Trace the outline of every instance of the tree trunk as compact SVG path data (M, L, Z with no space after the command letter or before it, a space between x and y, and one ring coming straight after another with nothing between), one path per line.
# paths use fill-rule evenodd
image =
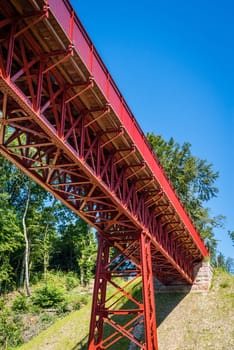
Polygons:
M25 273L25 284L27 296L29 296L31 295L29 279L29 242L28 238L26 222L26 218L28 210L30 199L31 190L30 185L31 183L29 182L27 195L25 207L22 219L23 230L25 242L25 255L24 259Z
M25 265L25 254L24 254L21 266L20 278L19 283L20 286L23 286L24 282Z
M47 241L48 235L49 223L49 219L48 219L45 227L43 241L43 269L44 281L46 285L47 283L47 273L49 258L49 254Z
M44 238L43 247L44 252L43 253L43 261L44 277L44 281L46 285L47 283L47 272L49 261L49 255L47 241L48 230L49 226L49 222L47 222L47 224L45 228Z
M84 270L82 264L80 266L80 282L83 287L84 285Z
M44 277L44 281L46 285L47 283L47 272L49 264L49 249L47 241L48 240L49 224L50 224L49 215L48 217L44 232L43 245L43 263ZM53 212L54 207L56 203L56 199L54 198L51 208L52 212Z

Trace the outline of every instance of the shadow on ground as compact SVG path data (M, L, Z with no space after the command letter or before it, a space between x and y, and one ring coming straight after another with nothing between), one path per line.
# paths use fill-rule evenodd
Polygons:
M71 350L87 350L88 346L88 335L89 337L88 333L81 341L78 341L80 342L76 344Z
M175 293L169 292L171 293L160 293L156 294L155 303L156 301L156 310L157 322L157 326L159 326L175 308L187 295L189 293Z
M165 293L156 293L156 295L155 300L156 304L157 326L159 326L175 308L187 295L189 293L169 293L163 292ZM80 341L70 350L87 350L88 346L88 334ZM127 350L129 346L129 341L127 346L127 343L120 345L119 343L114 345L109 349L114 350ZM129 306L129 301L124 304L122 308L124 309L128 309L130 305ZM141 349L138 347L136 347L136 349Z

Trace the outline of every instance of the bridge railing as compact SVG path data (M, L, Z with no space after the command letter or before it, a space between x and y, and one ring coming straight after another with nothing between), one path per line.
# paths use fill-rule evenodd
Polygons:
M209 254L198 232L195 228L185 209L177 196L157 158L151 148L143 132L132 113L129 107L111 76L109 72L94 46L91 40L68 0L61 0L58 7L58 0L47 0L44 2L49 5L50 9L57 20L60 24L64 32L73 45L82 60L97 84L102 91L104 95L122 124L151 170L163 190L193 239L204 257Z

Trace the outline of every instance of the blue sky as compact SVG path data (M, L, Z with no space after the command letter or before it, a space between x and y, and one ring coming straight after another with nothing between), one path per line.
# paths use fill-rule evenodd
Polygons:
M216 230L216 237L218 241L218 250L234 258L234 249L227 234L227 230L234 230L234 207L233 203L234 193L234 59L234 1L200 0L192 1L182 0L106 1L77 1L73 0L72 4L110 72L117 84L144 132L153 132L161 135L168 140L172 135L178 143L191 142L193 154L200 158L208 160L220 174L217 184L219 191L218 197L207 204L210 208L212 215L226 215L225 228Z

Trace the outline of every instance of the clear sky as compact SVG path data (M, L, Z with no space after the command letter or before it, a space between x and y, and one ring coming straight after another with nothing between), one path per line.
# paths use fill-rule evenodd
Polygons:
M107 0L95 0L83 1L71 0L73 6L115 81L133 112L144 132L153 132L161 135L168 140L172 135L178 143L191 142L193 154L200 158L208 160L220 174L217 184L219 191L218 197L207 204L211 209L211 215L226 215L225 227L216 231L219 251L234 258L234 250L230 239L227 235L227 230L234 230L234 74L234 0L146 0L142 1L124 0L113 1Z

